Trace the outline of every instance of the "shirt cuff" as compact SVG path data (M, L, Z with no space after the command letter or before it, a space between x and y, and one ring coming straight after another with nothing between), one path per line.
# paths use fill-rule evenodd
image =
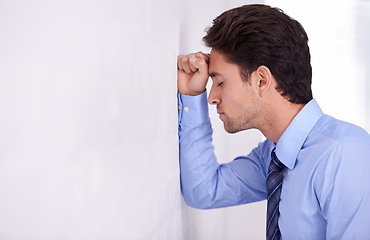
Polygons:
M207 95L207 91L205 91L201 94L196 96L181 95L183 94L178 93L178 122L180 123L193 124L201 124L206 122L209 121L208 104Z

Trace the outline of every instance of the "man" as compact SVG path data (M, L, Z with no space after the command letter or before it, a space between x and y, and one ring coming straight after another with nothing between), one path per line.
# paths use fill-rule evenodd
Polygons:
M212 49L210 56L201 52L178 57L179 125L180 160L182 192L187 205L202 209L224 207L268 199L266 231L267 239L370 239L370 186L368 178L370 167L370 136L366 131L354 125L338 120L323 113L311 93L311 69L307 35L301 25L278 9L263 5L248 5L225 12L215 19L203 40ZM213 84L208 97L208 103L215 105L227 132L232 133L253 128L259 129L268 140L261 143L248 155L235 158L232 162L221 165L217 163L212 142L212 129L208 114L207 98L205 88L210 75Z

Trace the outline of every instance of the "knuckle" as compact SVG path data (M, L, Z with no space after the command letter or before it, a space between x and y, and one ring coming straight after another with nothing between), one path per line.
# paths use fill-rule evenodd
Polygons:
M192 53L188 55L188 59L190 59L196 57L196 54Z
M187 56L183 56L181 59L181 61L184 65L185 64L188 62L188 57Z
M203 59L199 61L199 65L205 67L203 66L207 66L207 62Z
M199 52L196 53L196 57L201 58L203 58L203 53L199 51Z

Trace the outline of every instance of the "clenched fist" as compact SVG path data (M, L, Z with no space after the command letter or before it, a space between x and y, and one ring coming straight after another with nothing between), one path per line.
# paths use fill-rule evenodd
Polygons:
M193 96L198 95L204 92L209 76L208 67L209 59L209 55L199 52L197 53L193 53L188 55L179 55L177 63L178 69L178 90L180 94Z

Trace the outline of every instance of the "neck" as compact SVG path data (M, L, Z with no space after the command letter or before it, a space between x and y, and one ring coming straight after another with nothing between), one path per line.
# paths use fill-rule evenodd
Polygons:
M304 106L306 104L294 104L286 100L285 100L277 104L275 103L268 108L272 110L267 113L266 120L264 126L260 129L266 138L276 143L277 143L284 132L294 118Z

